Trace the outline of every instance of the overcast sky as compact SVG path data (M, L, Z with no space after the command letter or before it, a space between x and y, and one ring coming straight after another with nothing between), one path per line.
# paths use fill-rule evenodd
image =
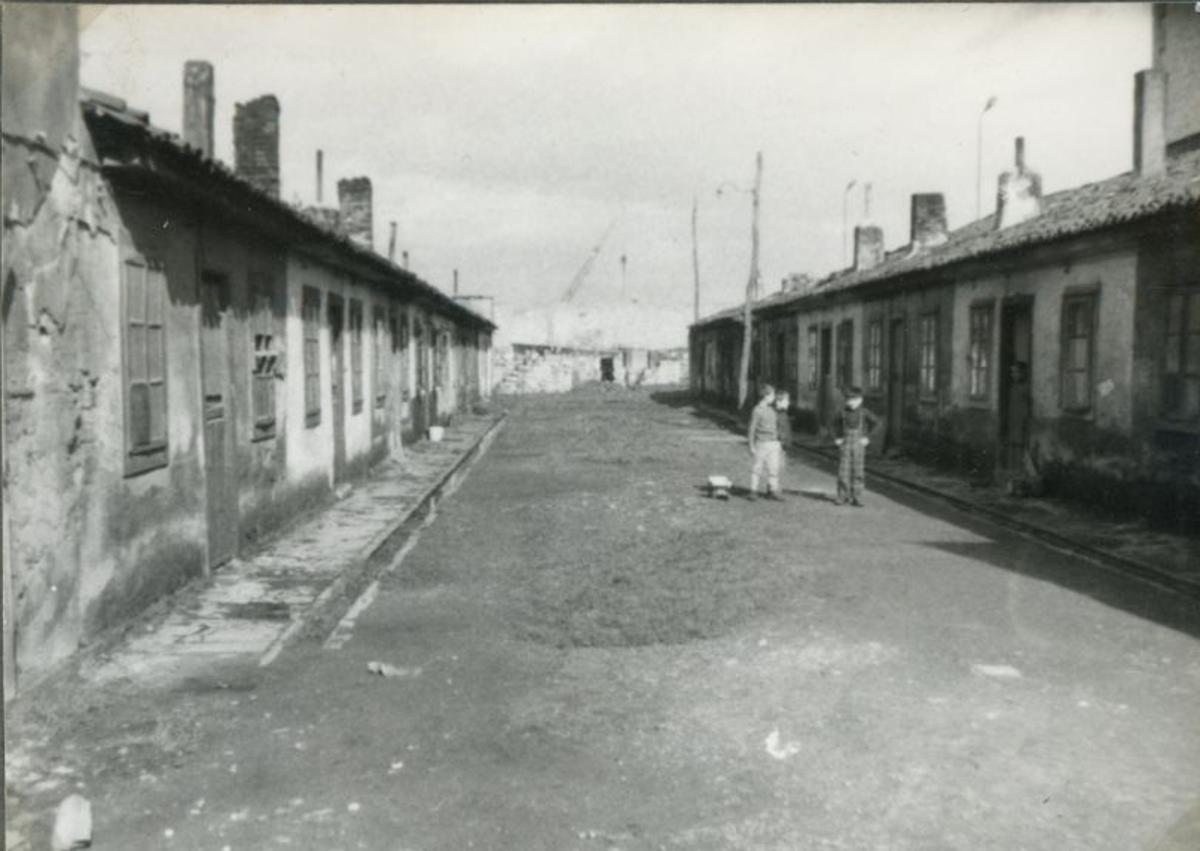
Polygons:
M315 149L325 149L326 200L339 177L366 174L374 181L376 245L386 251L387 221L399 221L399 244L411 252L414 271L448 291L453 267L460 268L464 292L491 294L512 309L556 302L612 220L617 224L578 298L585 303L622 297L621 253L629 257L624 297L690 312L692 284L690 217L693 195L699 198L703 313L738 302L749 268L750 204L746 195L714 195L722 181L751 185L755 150L763 150L762 267L766 292L792 271L821 276L842 264L842 193L848 181L873 182L873 218L883 226L889 248L908 241L908 196L921 191L944 191L952 228L975 218L977 121L989 95L999 100L984 122L984 213L991 211L997 174L1011 158L1013 136L1025 135L1029 160L1050 192L1128 170L1131 158L1132 74L1151 63L1149 7L1129 4L988 5L402 7L126 6L84 10L82 82L125 98L163 128L180 130L183 62L204 58L216 65L216 156L231 163L233 104L272 92L282 104L282 186L285 200L315 201ZM861 213L862 195L851 193L852 223Z

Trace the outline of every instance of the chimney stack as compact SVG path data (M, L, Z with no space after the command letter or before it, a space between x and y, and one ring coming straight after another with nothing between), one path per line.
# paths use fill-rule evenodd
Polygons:
M868 270L879 265L884 260L884 241L882 228L876 225L864 224L854 228L854 271L859 272Z
M397 221L391 221L388 248L388 261L395 263L395 254L397 234Z
M1026 166L1023 137L1017 137L1015 141L1015 169L1003 173L999 178L996 221L997 227L1002 229L1031 219L1041 214L1042 188L1040 175Z
M1166 167L1166 74L1159 70L1142 70L1135 75L1134 100L1134 141L1133 145L1134 169L1139 176L1151 176L1163 173Z
M319 148L316 152L316 203L319 207L323 202L323 151Z
M183 140L186 144L199 150L208 158L212 158L214 151L214 81L215 77L213 65L207 61L191 60L184 64Z
M280 172L279 167L280 103L274 95L264 95L245 104L235 105L234 126L235 172L262 191L276 198L280 198Z
M944 194L939 193L918 193L911 196L910 235L911 248L914 253L947 242L948 234Z
M356 243L367 248L373 248L373 214L372 185L369 177L357 177L339 180L337 185L339 206L341 214L341 224L347 236Z

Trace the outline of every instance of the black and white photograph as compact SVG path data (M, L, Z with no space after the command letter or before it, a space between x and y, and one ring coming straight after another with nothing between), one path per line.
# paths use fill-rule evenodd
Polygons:
M13 851L725 851L1200 851L1200 3L940 3L86 4L1 0L2 512L4 847Z

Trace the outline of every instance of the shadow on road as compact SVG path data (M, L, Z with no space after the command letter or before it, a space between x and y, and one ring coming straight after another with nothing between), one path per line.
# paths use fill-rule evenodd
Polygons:
M1034 539L957 508L891 483L871 478L868 463L868 480L870 489L910 508L989 539L986 543L927 542L926 546L974 559L1001 569L1051 583L1092 598L1105 605L1195 637L1200 637L1200 601L1074 554L1055 549ZM651 393L654 402L677 409L689 408L692 416L712 423L729 432L739 433L726 415L695 407L693 395L684 390ZM802 491L784 491L816 501L835 502L830 493L810 489ZM835 466L833 461L804 455L805 463L832 472Z

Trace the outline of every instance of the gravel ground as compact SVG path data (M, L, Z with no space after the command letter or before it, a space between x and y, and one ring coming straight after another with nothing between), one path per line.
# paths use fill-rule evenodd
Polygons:
M664 849L1025 849L1115 851L1151 847L1195 802L1200 783L1200 614L1192 604L938 507L871 494L865 510L833 507L828 475L791 459L785 504L710 501L700 487L711 472L745 483L750 461L743 442L668 397L596 389L517 402L505 431L392 574L338 651L311 641L293 647L270 668L217 670L168 693L83 696L18 709L17 736L43 740L69 773L57 789L15 798L19 816L81 781L97 809L97 848ZM372 660L395 664L403 674L389 679L367 673ZM52 776L53 765L23 766L23 776Z

